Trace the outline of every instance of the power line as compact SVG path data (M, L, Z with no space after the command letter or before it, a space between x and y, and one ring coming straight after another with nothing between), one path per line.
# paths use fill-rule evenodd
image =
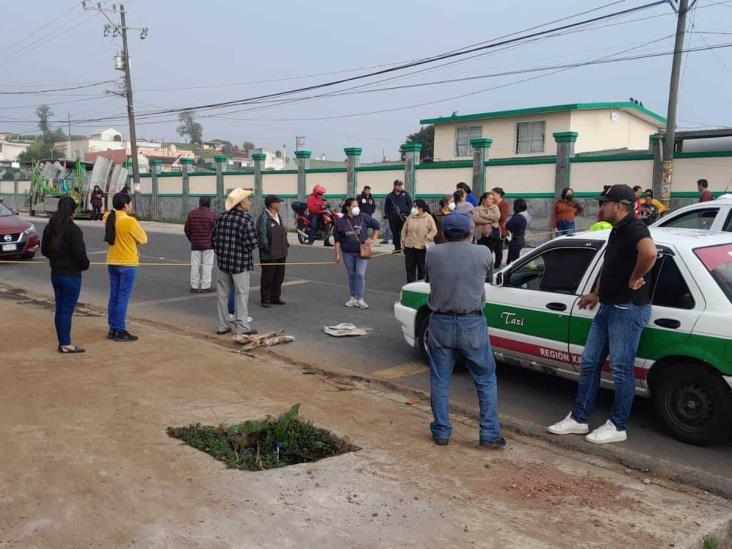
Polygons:
M413 67L427 64L446 59L450 59L472 53L518 42L607 19L651 8L666 3L666 0L659 0L632 8L553 28L480 46L444 53L417 61L396 66L365 74L309 86L252 97L195 106L161 110L139 114L139 118L147 118L164 114L175 113L187 110L204 110L245 104L264 99L276 98L312 90L325 88L349 82L398 71ZM115 120L121 117L108 117L107 120ZM87 121L90 122L102 121L100 119Z
M8 91L0 91L0 95L18 95L39 94L52 93L64 91L68 91L89 88L111 83L117 81L113 79L112 80L108 80L69 87L52 89L32 90Z
M54 23L55 22L61 19L73 11L78 6L82 3L80 2L75 2L71 8L59 16L49 21L40 27L28 34L24 36L17 41L1 50L0 49L0 54L4 53L10 50L19 45L27 39L33 36Z

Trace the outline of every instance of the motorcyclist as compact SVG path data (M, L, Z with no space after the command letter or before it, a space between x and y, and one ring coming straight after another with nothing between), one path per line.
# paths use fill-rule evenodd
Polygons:
M320 185L315 185L307 200L307 207L310 219L310 228L308 244L312 245L314 243L318 229L323 223L323 217L327 210L328 204L325 198L326 188ZM329 236L324 241L324 246L332 246Z

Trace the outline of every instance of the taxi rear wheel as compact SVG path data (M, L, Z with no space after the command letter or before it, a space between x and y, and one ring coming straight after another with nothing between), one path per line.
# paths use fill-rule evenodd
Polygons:
M727 439L732 425L732 392L720 375L703 365L694 363L680 363L663 370L663 375L652 392L656 412L663 420L667 428L675 438L694 445L705 446Z
M417 348L421 358L428 364L427 345L427 335L430 315L428 314L418 316L417 333Z

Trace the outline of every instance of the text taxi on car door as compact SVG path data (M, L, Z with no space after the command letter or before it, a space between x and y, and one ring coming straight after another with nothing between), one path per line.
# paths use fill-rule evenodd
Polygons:
M652 317L641 338L635 366L636 394L652 398L657 412L673 436L688 443L706 445L728 437L732 424L732 233L681 229L650 229L660 254L649 279L652 299ZM578 307L579 296L590 292L599 275L609 230L555 239L537 248L494 275L493 285L486 284L487 305L484 310L495 356L505 362L575 380L579 377L581 356L595 311L583 310ZM404 286L394 311L407 343L425 353L425 338L430 313L427 304L430 288L427 282L415 282ZM607 363L601 384L608 388L614 387Z

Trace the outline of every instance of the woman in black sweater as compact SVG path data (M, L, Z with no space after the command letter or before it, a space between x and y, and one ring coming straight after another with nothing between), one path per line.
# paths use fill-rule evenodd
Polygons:
M72 344L70 336L72 317L81 290L81 272L90 268L81 229L73 221L77 206L73 198L64 195L59 201L57 210L51 217L43 233L41 250L43 255L49 259L51 268L51 279L54 291L56 304L55 315L55 324L58 340L58 353L83 353L86 349Z

